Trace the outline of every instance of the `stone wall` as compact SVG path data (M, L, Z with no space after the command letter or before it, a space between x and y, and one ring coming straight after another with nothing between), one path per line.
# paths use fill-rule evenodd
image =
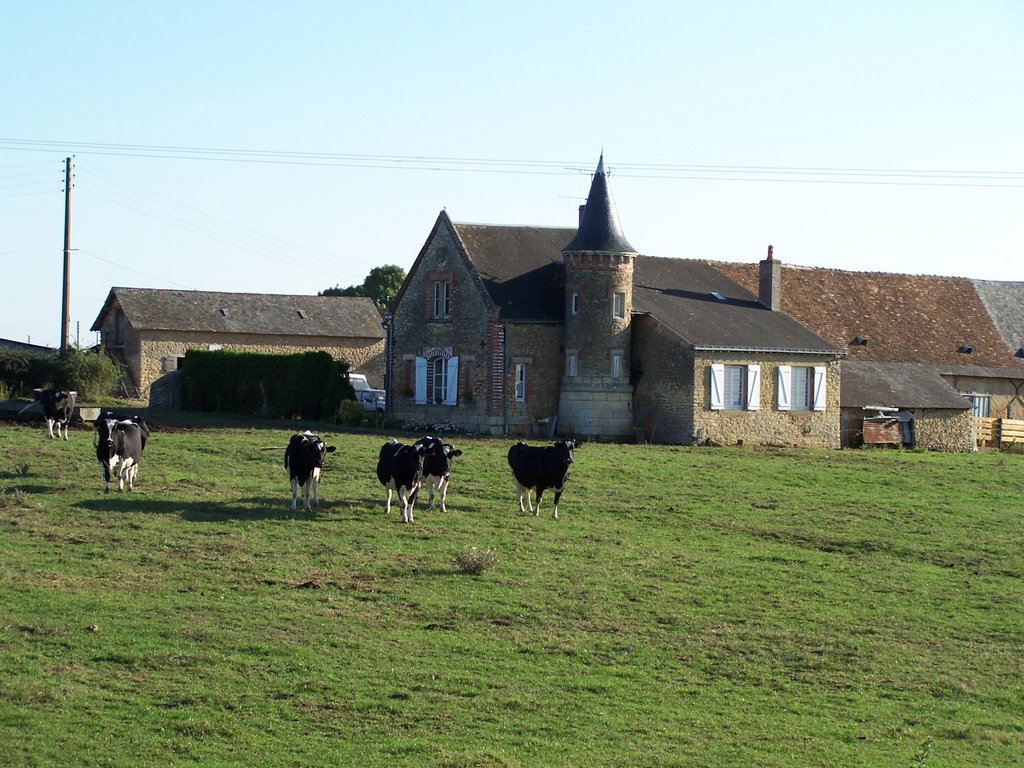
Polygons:
M913 409L916 447L929 450L962 452L975 450L974 427L971 411L959 411L944 409Z
M132 379L143 397L148 397L151 384L168 372L176 369L178 360L190 349L208 350L212 348L263 354L294 354L313 351L325 351L336 359L347 361L351 371L365 374L371 383L379 386L383 385L384 341L358 338L344 339L321 337L258 336L247 334L214 334L159 332L146 332L142 335L132 332L127 334L122 352Z
M840 372L838 360L806 357L796 358L774 354L755 355L731 353L708 353L698 355L694 364L695 380L694 392L695 437L717 444L744 444L822 448L840 448ZM760 408L756 410L711 410L710 405L710 367L714 362L735 365L759 364L760 368ZM824 410L778 410L777 405L777 370L779 365L808 366L826 366L826 394Z
M634 385L634 423L643 427L646 441L671 444L692 444L694 435L693 390L693 375L694 357L691 348L652 317L642 316L633 318L632 341L633 357L631 375Z
M392 363L393 381L388 395L392 414L396 419L431 424L453 424L467 430L496 434L502 429L501 388L500 372L503 366L503 329L497 321L497 312L484 295L482 286L474 277L449 229L440 226L425 248L408 276L392 320L393 356ZM432 358L440 354L459 357L459 376L456 405L415 404L415 360L417 356ZM447 281L449 285L448 317L435 317L433 302L434 282Z

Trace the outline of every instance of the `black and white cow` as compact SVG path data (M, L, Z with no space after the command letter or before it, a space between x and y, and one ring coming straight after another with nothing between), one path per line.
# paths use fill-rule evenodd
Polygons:
M310 490L313 498L312 506L318 506L318 489L322 470L326 454L336 451L336 446L327 446L321 438L308 430L302 433L293 435L285 452L284 464L289 473L292 493L291 510L294 514L297 507L298 491L302 490L304 508L311 513Z
M462 455L462 451L434 436L425 436L416 442L425 446L422 476L422 486L429 491L429 508L434 510L435 490L439 493L440 510L446 513L446 495L452 468L452 458Z
M132 490L145 445L149 435L149 430L142 416L123 418L109 411L101 414L94 424L96 435L96 449L97 457L103 469L105 484L104 493L109 493L112 474L116 477L119 491Z
M61 431L63 427L63 439L68 441L68 424L73 414L77 396L77 392L65 389L36 389L32 391L37 399L41 404L48 431L49 438L54 439L54 426L58 427L56 439L62 438Z
M427 448L421 443L410 445L402 444L393 439L381 447L377 467L378 479L387 491L385 512L390 514L392 491L397 492L401 506L402 523L413 522L413 510L422 480L424 458Z
M541 495L548 487L554 490L553 518L558 519L558 504L574 457L573 450L581 445L575 440L562 440L547 446L534 447L520 441L510 448L508 454L508 462L512 470L519 498L520 513L524 511L524 497L526 502L526 506L535 516L539 515ZM530 491L536 489L536 509L531 504Z

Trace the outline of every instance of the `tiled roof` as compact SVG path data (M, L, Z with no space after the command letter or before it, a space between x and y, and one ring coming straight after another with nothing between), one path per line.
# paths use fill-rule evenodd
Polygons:
M973 285L987 311L1011 353L1016 353L1024 347L1024 282L1002 282L974 280Z
M454 228L488 293L504 320L558 322L564 320L564 266L561 250L574 234L574 229L545 227L511 226L453 223Z
M213 292L113 287L91 330L100 330L105 316L116 301L121 307L127 319L136 330L162 330L184 332L306 336L384 339L380 314L370 298Z
M861 272L782 265L781 310L837 346L847 350L849 360L907 362L994 367L1018 367L1018 361L1014 360L970 280L963 278ZM714 267L755 294L758 290L758 264L714 262ZM960 353L961 346L971 347L971 354ZM862 346L853 343L858 337L868 342Z
M815 354L840 354L842 348L837 348L781 312L773 312L758 304L755 295L726 277L707 261L637 256L634 275L633 313L648 313L696 348L725 350L801 352Z

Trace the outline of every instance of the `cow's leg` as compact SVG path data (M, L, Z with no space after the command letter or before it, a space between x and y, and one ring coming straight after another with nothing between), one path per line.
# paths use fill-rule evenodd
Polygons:
M318 492L320 477L320 468L314 468L311 480L313 500L313 506L318 509Z
M535 517L539 515L541 498L544 488L538 485L536 493L536 504L533 509L533 513Z
M110 489L110 483L111 479L110 468L108 465L103 465L105 486L104 484L104 493L109 495Z
M297 478L291 477L291 483L292 499L291 503L290 510L293 514L295 512L297 507L298 491L298 485Z
M389 485L386 488L386 498L385 513L390 514L391 505L392 497L392 489Z
M554 495L553 512L553 518L558 520L558 505L561 494L562 494L562 490L556 490Z
M64 422L63 427L63 438L65 441L69 440L69 435L68 431L70 420Z
M50 439L54 439L53 428L55 421L47 416L46 420L48 431L48 435Z
M134 481L136 477L138 466L133 464L128 467L126 472L127 478L127 489L132 492L134 485Z
M449 478L443 476L439 484L440 508L442 513L446 512L446 494Z
M435 504L435 483L431 481L427 483L429 495L429 509L433 511Z

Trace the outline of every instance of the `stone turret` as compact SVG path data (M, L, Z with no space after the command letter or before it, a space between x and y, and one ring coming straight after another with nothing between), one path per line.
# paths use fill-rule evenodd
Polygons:
M637 253L623 235L601 155L576 235L562 251L566 272L565 367L559 405L559 432L599 438L624 438L632 435L632 387L630 383L630 343L634 263Z

